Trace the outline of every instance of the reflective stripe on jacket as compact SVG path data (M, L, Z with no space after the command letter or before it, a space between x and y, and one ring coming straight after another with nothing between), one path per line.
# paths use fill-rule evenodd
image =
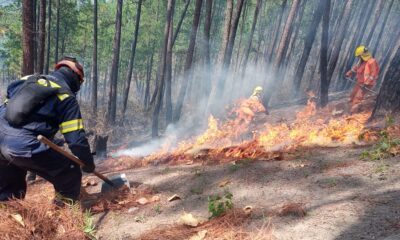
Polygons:
M46 101L39 109L35 111L34 116L35 121L26 124L20 128L15 128L9 125L4 116L5 114L6 104L0 107L0 134L4 134L17 137L12 139L8 147L12 149L13 153L17 156L29 157L30 154L36 154L48 150L48 146L41 144L37 141L36 136L41 135L45 136L50 139L53 139L55 135L59 130L64 136L66 142L73 153L85 162L93 163L93 159L90 153L90 149L84 129L83 122L79 105L75 96L67 94L59 94L49 97ZM69 88L64 78L64 75L58 72L55 72L45 77L51 82L52 87ZM7 98L10 99L18 92L24 80L18 80L9 85L7 91ZM32 143L27 146L27 142Z

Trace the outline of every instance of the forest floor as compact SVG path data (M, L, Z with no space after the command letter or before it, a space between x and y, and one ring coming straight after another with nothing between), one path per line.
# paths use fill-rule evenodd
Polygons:
M317 240L342 239L380 239L389 240L400 239L400 156L377 160L361 160L362 153L371 150L374 145L351 145L336 147L317 147L303 148L292 153L291 157L278 160L270 160L246 159L217 164L207 164L196 162L178 165L164 164L134 168L123 170L131 184L130 197L126 198L101 201L90 199L100 192L101 182L93 176L85 175L84 180L85 191L83 205L89 206L93 213L97 239L265 239L313 239ZM233 209L228 211L224 216L209 220L209 196L217 194L221 196L228 192L232 193ZM45 193L51 198L51 185L40 179L30 186L26 199L38 197ZM186 213L190 213L200 222L197 227L182 226L182 216ZM272 116L280 111L283 115L293 112L293 108L273 111ZM109 169L106 175L111 176L122 173ZM179 198L170 202L170 197L176 194ZM244 212L245 207L252 210Z
M184 212L191 213L197 217L206 219L210 216L207 210L208 203L207 197L214 194L222 194L226 188L233 194L233 202L236 209L251 205L253 209L250 220L237 228L258 234L266 223L273 225L273 235L278 239L381 239L400 233L400 157L379 161L360 161L359 156L364 149L357 148L333 149L315 149L294 160L280 161L256 161L210 166L193 165L189 166L166 166L148 167L126 172L129 179L136 182L136 186L140 185L154 188L154 194L160 197L160 201L120 211L99 214L97 223L99 239L138 239L143 233L175 223ZM170 202L168 198L176 193L182 199ZM294 208L286 213L285 207Z
M193 214L197 219L208 219L208 195L222 194L227 190L233 194L233 206L240 213L245 206L252 206L252 213L238 223L226 223L220 239L243 239L234 235L239 232L246 233L249 239L384 239L389 240L400 239L400 156L378 161L362 161L359 157L365 147L349 147L347 148L329 148L308 150L293 160L273 161L245 161L207 166L196 164L188 166L154 166L125 171L135 191L148 191L145 202L131 207L101 212L94 215L98 239L188 239L205 228L186 228L191 230L183 232L178 221L184 212ZM28 198L36 194L43 194L43 189L51 189L51 185L39 180L28 194ZM100 191L100 185L85 187L88 192L95 193ZM167 200L176 193L181 198L172 202ZM95 179L90 176L85 176L84 183ZM181 233L169 232L172 228Z

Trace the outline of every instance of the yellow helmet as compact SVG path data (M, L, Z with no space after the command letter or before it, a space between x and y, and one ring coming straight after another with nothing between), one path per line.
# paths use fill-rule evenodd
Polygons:
M362 60L367 61L372 57L371 53L368 51L367 47L363 46L365 45L361 45L357 47L355 51L355 57L360 57Z
M357 47L355 51L355 57L359 57L366 52L368 52L368 49L363 45L361 45Z
M257 86L254 90L253 92L255 93L259 93L263 92L263 88L261 86Z

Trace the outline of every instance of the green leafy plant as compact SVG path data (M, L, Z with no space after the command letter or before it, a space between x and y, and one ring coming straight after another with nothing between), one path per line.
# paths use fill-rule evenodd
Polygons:
M86 235L88 238L93 240L96 239L95 234L95 225L93 220L93 216L91 212L88 210L87 209L84 213L84 217L83 221L84 223L83 230Z
M140 216L136 216L134 219L135 222L142 223L146 222L146 217L143 215L138 215Z
M229 165L228 168L230 172L234 172L238 170L242 167L242 164L238 163L233 163Z
M378 143L374 145L372 149L363 151L360 156L360 159L365 160L381 160L392 156L397 155L395 149L400 147L400 139L394 139L390 137L387 131L381 131L379 135L381 137Z
M157 214L161 214L162 210L161 211L161 206L162 205L158 204L154 206L154 210Z
M233 203L232 201L233 195L230 191L225 191L224 195L222 197L219 195L213 195L208 197L208 210L211 214L210 218L214 218L220 216L225 213L228 209L232 209L233 207Z
M386 164L381 163L381 164L378 165L375 170L375 173L384 173L388 170L389 166Z

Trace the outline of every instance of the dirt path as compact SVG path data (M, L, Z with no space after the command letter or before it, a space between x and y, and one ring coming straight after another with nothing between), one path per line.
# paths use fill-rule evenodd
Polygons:
M110 212L96 215L99 239L135 239L145 232L159 227L165 224L173 224L185 210L197 216L207 218L207 197L212 194L223 193L226 188L233 193L233 202L238 209L250 204L254 209L251 219L251 224L245 227L250 230L260 228L266 221L271 221L274 229L274 236L278 239L378 239L400 239L396 234L400 234L400 165L399 157L377 162L357 160L363 149L335 148L310 151L293 160L275 161L246 161L235 164L227 164L215 166L192 165L188 166L160 166L138 169L127 173L129 179L141 187L146 186L154 188L161 200L138 208L116 212ZM307 215L302 218L294 216L279 216L284 204L299 203L303 205ZM168 202L168 197L177 193L183 200ZM225 180L229 180L229 184L222 188L218 186Z

